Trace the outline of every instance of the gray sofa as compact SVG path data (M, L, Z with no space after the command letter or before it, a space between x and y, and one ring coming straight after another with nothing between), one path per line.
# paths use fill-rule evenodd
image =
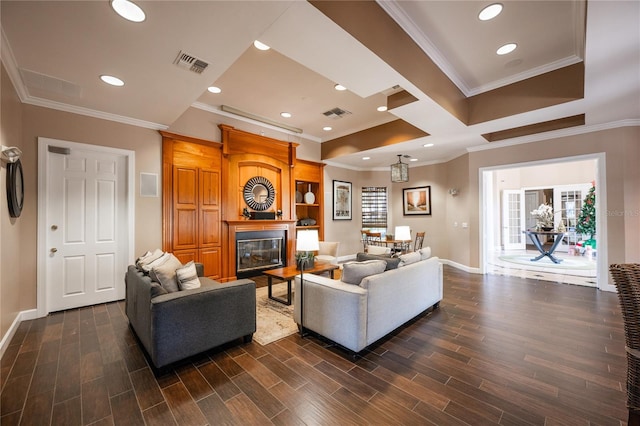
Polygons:
M304 297L303 311L304 315L303 327L323 336L354 352L359 352L424 311L432 307L436 308L443 297L443 281L442 266L437 257L432 257L365 277L359 285L349 284L323 276L304 273L303 291ZM294 319L300 327L300 275L295 278Z
M253 281L246 279L225 283L220 283L202 276L202 265L196 265L201 284L200 288L164 294L152 297L152 292L157 285L149 276L142 273L135 266L130 265L125 277L126 289L126 313L131 326L142 343L155 367L160 368L177 361L242 337L245 342L250 342L256 329L256 287Z

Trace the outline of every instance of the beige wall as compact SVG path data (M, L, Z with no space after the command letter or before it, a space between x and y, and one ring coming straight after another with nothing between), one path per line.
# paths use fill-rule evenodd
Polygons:
M6 165L3 161L0 173L0 320L0 339L3 337L20 311L34 308L31 289L35 280L35 270L30 263L24 261L23 255L29 248L29 242L22 239L29 225L27 211L19 218L10 218L8 211L6 191ZM16 146L23 150L22 135L22 110L19 98L8 78L3 65L1 69L0 104L0 143L5 146ZM25 211L34 207L33 202L25 202Z

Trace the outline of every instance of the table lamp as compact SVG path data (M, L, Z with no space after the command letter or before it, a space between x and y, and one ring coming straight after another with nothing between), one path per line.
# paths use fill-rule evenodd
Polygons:
M304 269L308 266L313 267L313 258L310 252L319 250L319 245L318 230L302 230L297 232L296 248L298 252L303 252L301 256L298 256L297 264L300 271L300 336L305 337L304 328L304 320L303 322L304 314L303 305L304 301L303 292L303 277ZM311 259L311 263L309 265L309 259Z
M396 240L401 241L407 241L407 243L403 243L402 244L402 251L405 252L405 244L408 246L408 245L412 238L411 239L411 234L410 227L408 226L396 226L395 229L395 234L394 236Z

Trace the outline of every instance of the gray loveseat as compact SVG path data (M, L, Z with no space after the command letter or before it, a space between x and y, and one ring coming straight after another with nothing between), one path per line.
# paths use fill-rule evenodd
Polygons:
M220 283L205 277L200 278L201 288L173 292L152 297L152 287L157 286L148 275L144 274L131 264L126 274L126 313L131 326L142 343L155 367L160 368L177 361L242 337L245 342L250 342L256 329L256 287L253 281L246 279L225 283ZM202 277L202 265L197 265L198 275Z
M304 316L303 327L325 337L354 352L360 351L431 307L437 308L443 297L443 278L442 265L437 257L431 257L419 261L392 269L363 278L360 285L346 283L339 280L312 274L304 274L303 290L304 298L303 310ZM294 319L300 327L301 322L300 301L300 276L295 277L294 310Z

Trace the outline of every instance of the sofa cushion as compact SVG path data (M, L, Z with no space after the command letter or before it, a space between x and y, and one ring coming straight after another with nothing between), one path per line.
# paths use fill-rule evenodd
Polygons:
M149 273L152 267L152 264L160 259L165 253L161 249L157 249L152 252L148 251L143 255L137 259L136 264L137 268L145 273Z
M152 299L158 296L169 293L168 292L168 291L162 287L159 283L155 282L151 282L150 289L150 295Z
M178 284L176 273L177 269L183 266L181 262L171 253L166 253L166 255L157 260L165 260L161 263L153 266L150 272L150 276L153 280L158 282L169 292L175 292L180 290Z
M379 255L390 255L391 253L391 248L389 247L377 246L373 245L369 245L367 248L367 252L368 254Z
M378 274L384 272L387 264L384 260L370 260L362 262L347 262L343 264L343 267L341 281L350 284L358 285L361 283L362 279L368 276Z
M368 260L384 260L387 265L385 271L397 268L400 262L400 258L395 258L382 255L375 255L359 252L361 253L357 253L356 260L360 262Z
M421 260L423 260L427 259L431 257L431 248L429 247L424 247L417 252L419 252L421 256Z
M177 279L180 290L186 290L198 288L201 286L197 273L195 262L191 261L182 267L177 269L176 272Z
M421 260L421 256L419 252L410 252L399 256L400 262L399 267L405 266L419 261Z

